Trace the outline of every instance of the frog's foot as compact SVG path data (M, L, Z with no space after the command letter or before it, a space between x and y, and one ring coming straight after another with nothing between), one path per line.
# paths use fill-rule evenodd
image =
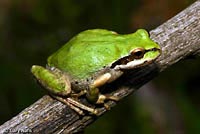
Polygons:
M53 96L54 98L63 103L69 106L71 106L69 107L78 113L78 114L83 115L84 115L83 111L82 110L88 111L89 112L95 115L99 115L97 114L99 113L97 109L89 107L85 105L80 102L77 101L72 98L67 98L65 99L61 97L55 96Z
M98 99L96 103L99 104L105 103L103 102L106 100L120 101L119 100L120 98L116 96L110 95L106 95L100 94Z
M100 94L98 99L96 103L99 104L103 104L106 109L106 110L110 110L110 106L106 104L105 105L105 100L108 100L119 101L120 98L116 96L110 95L104 95Z

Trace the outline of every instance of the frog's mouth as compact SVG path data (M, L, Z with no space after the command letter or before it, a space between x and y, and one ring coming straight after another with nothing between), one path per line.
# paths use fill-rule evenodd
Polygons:
M151 49L145 50L143 54L142 55L142 56L135 58L135 54L134 56L131 52L130 55L123 57L116 61L111 65L111 68L113 68L117 70L124 69L131 69L138 68L142 66L144 66L151 63L152 62L156 59L158 58L161 53L161 50L159 48L155 48ZM150 58L146 58L149 56L145 56L147 55L151 52L154 52L155 53L154 56L150 56L148 57Z

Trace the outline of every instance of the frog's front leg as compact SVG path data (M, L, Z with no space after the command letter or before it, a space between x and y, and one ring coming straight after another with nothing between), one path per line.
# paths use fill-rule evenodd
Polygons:
M123 73L123 71L119 70L110 70L110 71L106 73L101 75L94 80L94 82L89 86L92 88L96 88L106 84L106 83L110 83L114 81L120 77Z
M100 86L107 84L105 83L109 83L115 80L123 74L123 72L119 71L115 71L115 73L112 73L112 71L108 73L106 73L104 74L99 77L95 80L94 81L90 86L90 87L86 95L87 95L88 100L89 100L94 103L99 104L104 104L104 105L106 109L109 109L109 105L108 107L104 102L106 101L104 100L109 100L118 101L119 99L119 97L108 94L105 95L100 93L99 91L99 87L102 87Z
M108 100L118 101L119 99L119 97L113 95L107 94L106 95L102 94L99 92L99 88L90 88L86 94L87 99L91 102L93 102L95 104L103 104L106 109L109 110L110 108L106 103L105 105L105 101Z

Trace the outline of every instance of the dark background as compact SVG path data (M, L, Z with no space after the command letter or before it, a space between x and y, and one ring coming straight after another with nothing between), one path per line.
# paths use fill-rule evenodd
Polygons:
M148 30L155 28L194 2L194 0L121 0L103 0L99 1L89 0L25 0L1 0L0 3L0 91L0 122L1 124L8 120L25 108L43 96L46 92L39 87L33 79L30 69L33 64L41 65L45 66L47 57L63 45L67 41L76 34L83 30L95 28L103 28L115 31L124 34L132 32L139 28L144 28ZM155 79L132 95L123 100L114 109L110 111L85 130L87 134L99 133L104 134L148 134L166 134L179 133L184 134L188 133L196 134L200 133L200 87L198 83L200 78L200 73L199 69L200 65L199 59L189 59L181 62L173 66L162 73Z

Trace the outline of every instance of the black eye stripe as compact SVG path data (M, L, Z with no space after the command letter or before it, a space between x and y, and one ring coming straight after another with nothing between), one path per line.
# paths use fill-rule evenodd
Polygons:
M126 56L126 57L121 58L114 62L111 66L111 68L113 68L117 65L123 65L128 63L129 62L129 58L128 57L130 56Z
M119 59L112 64L111 67L112 68L113 68L117 65L122 65L127 64L127 63L136 59L139 59L137 58L136 58L134 54L130 53L129 55ZM143 55L147 52L152 51L160 51L160 49L158 48L150 48L152 49L144 50ZM143 51L139 51L137 52L141 52ZM142 58L141 56L140 58Z

